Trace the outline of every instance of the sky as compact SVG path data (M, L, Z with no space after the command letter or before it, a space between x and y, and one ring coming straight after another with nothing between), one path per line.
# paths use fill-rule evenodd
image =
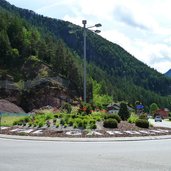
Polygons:
M171 0L28 0L6 0L15 6L19 7L32 10L37 13L46 16L71 22L78 25L82 26L82 20L87 20L87 27L92 26L97 23L102 23L101 31L100 35L110 41L118 44L135 57L144 63L162 73L164 73L171 69L171 21L170 9L171 5Z

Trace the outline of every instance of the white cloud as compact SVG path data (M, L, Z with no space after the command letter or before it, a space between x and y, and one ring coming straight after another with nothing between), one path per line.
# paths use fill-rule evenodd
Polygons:
M36 7L36 12L49 16L60 19L64 19L79 25L82 26L82 20L85 19L88 21L87 25L93 25L99 22L103 24L101 35L111 41L117 43L140 60L161 72L165 72L171 68L171 52L170 48L171 38L171 18L170 11L171 1L169 0L112 0L55 0L28 0L8 0L15 4L23 7L25 3L25 8L29 7L32 11Z

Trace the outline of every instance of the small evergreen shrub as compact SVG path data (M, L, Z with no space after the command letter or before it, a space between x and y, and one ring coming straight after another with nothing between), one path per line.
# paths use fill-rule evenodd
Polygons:
M60 125L60 123L56 123L56 127L57 129Z
M119 124L121 120L121 117L117 114L106 114L104 118L106 119L113 118L111 119L116 119Z
M97 128L96 124L92 123L91 125L90 123L90 129L96 129Z
M137 126L143 128L149 128L149 124L148 120L144 119L137 119L135 123L136 125Z
M64 103L61 108L65 110L66 110L67 113L71 113L72 109L72 107L70 103Z
M43 127L44 123L43 122L39 122L38 125L39 128Z
M63 118L60 120L60 124L63 125L65 124L65 120Z
M32 126L32 122L29 122L28 125L30 128Z
M127 107L127 104L122 102L120 105L120 108L118 114L121 118L122 120L126 120L130 117L130 113Z
M144 119L148 120L147 115L148 114L141 114L139 117L139 119Z
M52 119L53 117L53 115L51 114L46 114L45 119L48 120Z
M109 119L104 120L103 125L105 128L117 128L118 123L116 119L109 118Z
M53 119L53 124L55 125L57 120L55 119Z
M73 128L78 128L78 124L76 122L73 124Z
M71 117L68 121L68 125L71 126L73 126L74 121Z

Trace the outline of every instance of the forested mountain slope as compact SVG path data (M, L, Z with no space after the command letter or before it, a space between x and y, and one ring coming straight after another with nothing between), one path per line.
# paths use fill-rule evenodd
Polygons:
M81 28L71 23L38 15L32 11L26 10L12 6L4 0L0 0L0 17L2 20L0 27L0 40L5 43L0 45L1 53L0 65L1 70L5 70L14 76L16 81L22 80L33 79L38 75L30 74L21 74L21 70L26 70L29 61L35 61L43 66L41 72L38 72L40 77L43 76L60 76L71 82L69 89L76 91L77 96L82 95L82 69L83 47L83 37ZM113 97L115 101L125 100L133 104L137 99L148 105L153 102L157 103L162 107L170 107L171 79L159 73L155 70L149 67L142 62L138 60L118 45L108 41L100 36L88 31L87 42L87 60L88 64L87 68L88 72L88 91L91 98L92 85L91 80L95 80L102 85L101 94L107 94ZM70 34L70 30L77 30L74 34ZM30 62L32 67L34 65ZM11 73L12 70L16 71Z
M165 73L166 76L171 77L171 69Z

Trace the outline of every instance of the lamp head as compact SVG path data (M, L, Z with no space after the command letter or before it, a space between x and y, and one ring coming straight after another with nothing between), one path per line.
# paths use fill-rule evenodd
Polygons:
M94 25L96 26L94 27L99 27L103 26L99 23Z

